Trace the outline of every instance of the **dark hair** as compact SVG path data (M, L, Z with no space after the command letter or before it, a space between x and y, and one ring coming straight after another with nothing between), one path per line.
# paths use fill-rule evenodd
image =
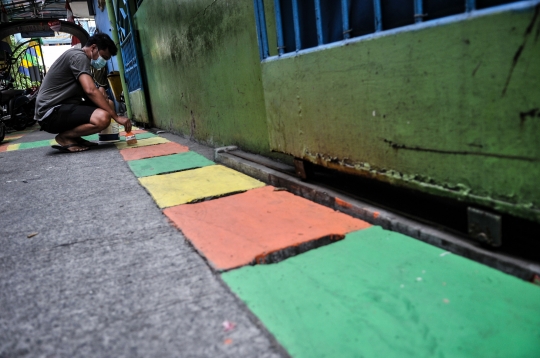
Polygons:
M90 37L89 38L85 46L85 47L89 47L96 43L98 50L109 50L109 52L112 56L116 56L117 52L117 48L115 44L111 38L106 34L102 33L97 33Z

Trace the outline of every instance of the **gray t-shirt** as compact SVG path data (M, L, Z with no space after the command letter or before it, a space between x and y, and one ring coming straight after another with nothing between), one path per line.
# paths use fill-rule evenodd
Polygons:
M36 102L35 118L39 121L45 118L51 113L53 108L66 101L80 100L85 94L81 85L78 80L79 76L84 73L91 75L90 60L81 48L71 48L64 53L56 60L47 73L39 90Z

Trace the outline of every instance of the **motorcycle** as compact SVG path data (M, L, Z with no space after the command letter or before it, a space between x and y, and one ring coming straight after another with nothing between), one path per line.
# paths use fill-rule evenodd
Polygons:
M34 114L35 108L35 103L38 91L39 88L35 87L28 88L24 90L14 89L13 86L13 81L6 78L2 78L3 74L0 74L0 80L6 80L3 87L0 87L0 143L3 141L8 128L18 131L25 129L28 126L35 124Z

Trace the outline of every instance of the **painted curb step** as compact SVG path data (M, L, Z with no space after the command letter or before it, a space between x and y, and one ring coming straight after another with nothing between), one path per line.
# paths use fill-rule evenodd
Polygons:
M217 271L224 271L250 265L275 263L296 255L331 243L344 238L346 234L371 227L368 223L331 209L282 190L277 191L271 186L263 186L235 195L188 205L180 205L165 209L164 213L183 233L186 237Z
M401 234L375 226L348 234L345 239L328 246L297 256L274 265L245 266L222 274L222 278L276 337L293 357L456 357L538 357L540 352L540 317L537 313L540 306L540 288L486 266Z
M527 281L532 281L536 275L540 275L540 265L533 262L505 255L485 249L461 236L438 230L430 226L377 207L334 190L315 185L302 181L294 175L294 168L259 155L244 152L233 146L215 148L214 161L236 170L278 188L284 188L294 194L341 212L363 220L373 225L380 226L385 229L403 234L483 264Z

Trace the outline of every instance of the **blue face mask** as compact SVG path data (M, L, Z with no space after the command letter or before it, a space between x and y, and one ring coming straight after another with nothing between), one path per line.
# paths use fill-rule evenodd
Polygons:
M107 63L107 61L103 58L100 55L97 60L92 59L91 62L91 66L95 68L96 69L100 69L104 67Z

